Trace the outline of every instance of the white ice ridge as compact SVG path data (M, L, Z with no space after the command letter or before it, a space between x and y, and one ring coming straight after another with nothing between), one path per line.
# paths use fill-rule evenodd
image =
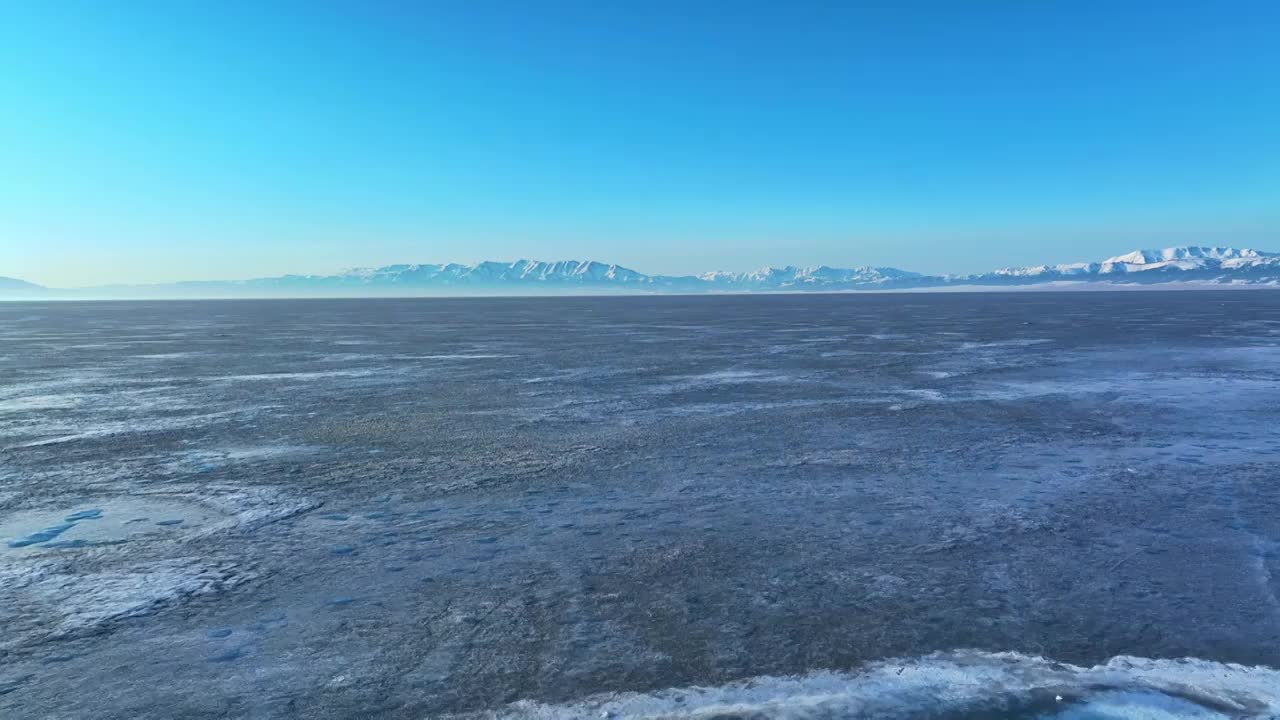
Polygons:
M857 673L819 672L793 677L759 677L714 687L692 687L645 693L623 693L594 696L562 706L521 701L480 717L536 720L568 718L647 718L652 719L745 717L793 720L860 717L903 717L972 710L1002 713L1037 708L1055 717L1156 718L1276 717L1280 710L1280 671L1266 667L1236 665L1196 659L1159 660L1122 656L1093 667L1081 667L1017 653L956 651L909 659L878 662Z

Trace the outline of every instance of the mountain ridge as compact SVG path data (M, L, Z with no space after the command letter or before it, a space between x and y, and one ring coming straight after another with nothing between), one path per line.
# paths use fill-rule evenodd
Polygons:
M768 266L749 272L712 271L696 275L649 275L621 265L590 260L542 261L523 259L512 262L485 261L477 263L408 263L369 268L353 268L331 275L284 275L239 281L185 281L153 285L122 285L72 289L47 288L17 279L0 277L0 291L7 295L22 294L145 296L170 292L181 295L255 293L278 295L361 291L398 292L537 289L568 290L674 292L747 292L905 290L956 287L1003 287L1059 284L1117 286L1189 283L1200 285L1251 285L1280 287L1280 253L1218 246L1181 246L1135 251L1093 262L999 268L985 273L962 275L929 275L891 267Z
M21 279L4 276L0 276L0 291L41 291L46 289L44 287Z

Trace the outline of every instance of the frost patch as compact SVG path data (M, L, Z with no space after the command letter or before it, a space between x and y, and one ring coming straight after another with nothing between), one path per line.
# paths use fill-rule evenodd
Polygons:
M189 451L179 455L180 459L175 464L176 468L186 471L211 472L227 466L309 456L318 452L315 448L299 445L264 445L262 446L247 446L227 447Z
M360 369L358 370L344 370L301 372L262 373L219 376L209 377L208 380L222 382L290 381L300 382L313 381L335 378L352 378L367 377L374 374L376 370L368 369Z
M0 412L9 412L35 410L68 409L77 407L83 403L86 396L81 394L63 393L65 394L45 394L13 397L0 400Z
M793 379L789 376L783 374L744 370L721 370L687 377L686 379L696 384L727 384L750 383L787 382Z
M68 423L39 425L33 428L19 425L11 431L0 429L0 437L9 436L49 434L53 436L18 444L17 448L34 448L112 436L153 432L163 432L193 428L224 421L239 414L231 411L180 417L108 421L78 425Z
M83 635L117 620L151 614L167 604L187 597L222 591L251 579L253 574L233 563L194 558L176 558L87 573L68 572L69 568L37 563L21 569L11 567L0 571L0 577L16 581L0 594L5 600L0 616L10 631L0 638L0 648Z
M198 534L203 535L233 528L252 529L300 514L320 506L319 502L303 497L293 496L270 487L212 486L205 490L201 502L229 517Z

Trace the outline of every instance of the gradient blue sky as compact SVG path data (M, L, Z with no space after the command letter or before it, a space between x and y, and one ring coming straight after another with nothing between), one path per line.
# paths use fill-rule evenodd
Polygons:
M750 269L765 264L882 264L929 272L976 272L998 265L1093 259L1142 246L1201 243L1253 245L1280 251L1280 2L954 1L875 2L484 2L245 2L0 0L0 273L54 285L244 277L413 261L595 258L654 272Z

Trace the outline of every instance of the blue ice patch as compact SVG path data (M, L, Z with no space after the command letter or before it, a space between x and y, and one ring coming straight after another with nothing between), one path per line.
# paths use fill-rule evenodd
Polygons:
M52 541L64 532L74 527L74 523L69 522L63 524L52 526L29 534L23 537L11 540L7 543L10 548L20 548L47 542Z

